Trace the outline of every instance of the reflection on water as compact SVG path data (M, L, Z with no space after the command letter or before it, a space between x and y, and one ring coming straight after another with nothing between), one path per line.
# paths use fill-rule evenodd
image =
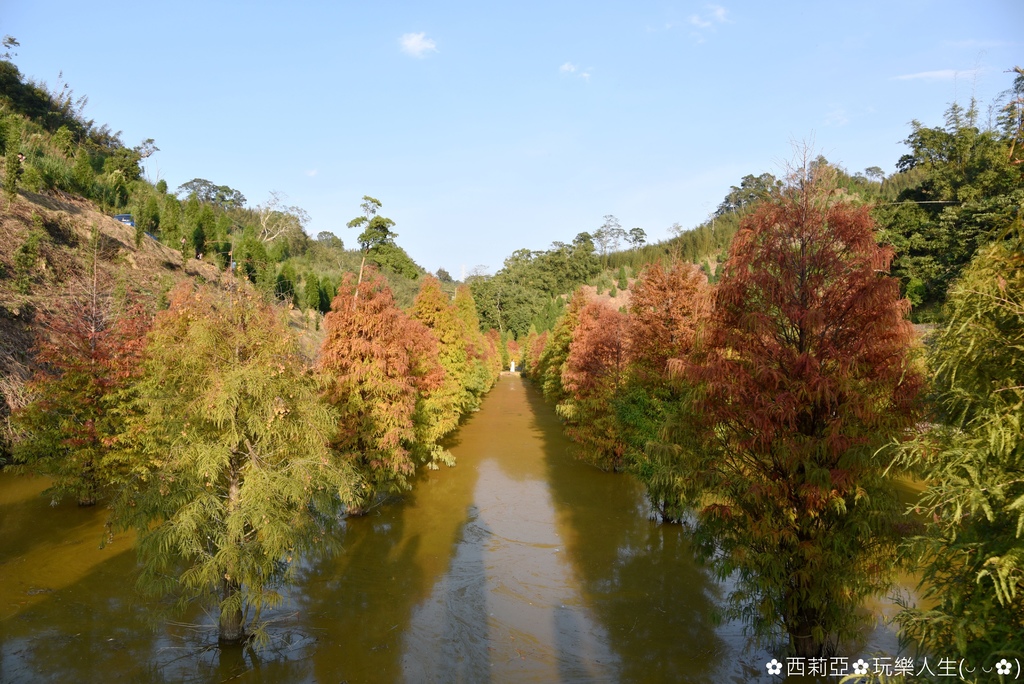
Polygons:
M766 651L747 650L739 626L713 621L721 590L695 562L679 526L658 525L648 519L642 489L627 476L605 474L573 460L552 409L518 377L504 377L450 443L459 465L423 475L404 498L344 524L337 555L304 559L283 606L271 613L273 641L266 651L216 649L215 621L197 608L170 622L152 619L162 605L137 598L132 589L135 561L125 537L100 550L105 512L68 505L50 509L42 481L2 476L0 489L0 681L128 681L339 682L741 682L765 679Z

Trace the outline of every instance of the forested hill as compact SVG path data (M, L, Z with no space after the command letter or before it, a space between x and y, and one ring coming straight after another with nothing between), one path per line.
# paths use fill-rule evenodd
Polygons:
M896 172L887 176L877 165L853 173L819 156L810 166L830 166L837 188L847 201L871 206L879 243L890 245L896 253L891 273L900 280L901 293L911 301L915 321L937 321L949 287L979 249L1017 216L1023 201L1024 145L1024 72L1017 67L1008 88L991 103L951 104L942 123L929 125L915 120L909 125L905 154L895 161ZM470 279L483 322L521 338L532 328L538 333L550 330L564 310L573 287L587 283L599 294L610 293L617 307L616 293L626 288L647 265L680 259L699 265L712 283L717 281L730 244L743 219L765 201L777 197L785 179L764 173L747 175L731 188L707 222L690 229L673 223L669 239L648 245L643 227L625 228L614 215L606 215L601 225L577 235L570 244L556 241L547 251L520 250L511 255L497 275Z
M396 242L395 223L378 213L383 203L370 197L352 201L353 245L348 249L336 234L324 232L313 238L305 232L308 215L279 192L253 206L238 189L197 177L172 190L164 180L153 183L143 176L142 163L158 149L152 139L130 147L123 142L120 134L83 116L86 98L77 96L65 82L52 89L25 78L10 60L10 41L0 59L0 176L4 193L0 201L0 405L0 462L7 457L13 433L9 420L11 408L23 407L30 397L25 384L40 366L35 361L40 342L46 338L48 323L58 309L90 305L108 324L138 305L150 315L167 307L172 289L182 281L236 290L243 281L286 313L310 362L322 338L321 324L347 275L357 281L361 270L377 272L400 308L409 309L422 285L424 272ZM446 273L439 272L442 289L452 296L456 285Z

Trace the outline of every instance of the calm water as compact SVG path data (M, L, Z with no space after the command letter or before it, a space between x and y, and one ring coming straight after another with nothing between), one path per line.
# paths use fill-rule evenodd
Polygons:
M605 474L572 460L554 413L533 389L514 376L503 378L450 443L459 465L424 474L406 497L345 525L340 556L307 560L284 605L272 614L274 643L264 651L217 649L214 620L198 609L166 619L161 604L138 598L133 590L135 560L130 538L121 537L100 550L105 512L64 505L50 508L42 480L0 476L0 681L237 682L767 682L764 665L774 654L746 647L740 626L713 620L721 589L695 564L679 527L650 522L641 488L627 476ZM877 651L894 654L893 635L877 628L851 656Z

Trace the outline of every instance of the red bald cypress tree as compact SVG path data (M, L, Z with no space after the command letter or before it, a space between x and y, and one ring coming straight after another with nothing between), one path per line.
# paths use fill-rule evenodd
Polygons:
M436 342L426 327L400 310L383 279L372 275L357 284L349 274L341 285L324 322L326 333L318 361L318 368L328 382L327 398L341 413L338 437L335 446L356 468L363 478L362 489L344 503L351 514L363 513L380 495L407 489L416 466L413 452L417 446L416 416L425 394L441 385L445 374L438 361Z
M688 358L707 323L711 312L712 290L702 270L692 263L675 260L665 267L657 262L643 270L631 291L628 337L631 360L628 386L615 399L631 470L645 486L652 505L664 521L677 521L684 516L686 508L678 493L678 481L688 475L672 455L663 459L664 452L648 449L648 443L656 441L665 418L676 410L683 396L683 389L678 382L669 382L668 363L670 359Z
M566 435L581 445L581 458L605 470L620 470L624 464L625 446L621 437L621 427L615 413L613 401L625 379L628 357L626 338L627 320L625 315L598 301L591 301L580 311L578 324L574 330L562 376L562 385L569 396L556 407L557 412L566 422Z
M667 433L689 476L681 481L684 497L696 507L698 538L724 574L737 573L734 613L747 619L761 635L787 633L792 654L819 657L853 634L861 601L888 586L894 539L892 497L879 447L903 436L915 422L921 378L911 357L912 329L906 317L910 303L900 299L897 281L887 275L893 250L877 245L868 207L855 207L829 186L828 178L803 176L772 201L765 202L742 225L731 247L726 273L718 287L707 351L694 363L676 364L685 378L699 388L693 401Z
M54 478L50 491L55 501L66 495L74 496L80 506L94 505L104 485L121 480L127 467L110 448L124 429L126 394L139 373L143 347L152 318L142 305L114 298L112 279L103 269L99 257L99 233L94 231L90 243L90 269L42 314L35 360L39 367L28 387L32 401L14 414L14 425L24 438L14 448L15 461Z

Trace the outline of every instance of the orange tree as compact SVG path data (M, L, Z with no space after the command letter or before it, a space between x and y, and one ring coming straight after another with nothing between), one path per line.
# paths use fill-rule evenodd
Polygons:
M912 329L906 318L909 303L899 298L898 282L886 275L893 252L877 245L867 207L854 207L832 191L821 167L816 178L805 174L746 219L732 245L725 275L718 286L706 350L676 366L695 389L692 400L665 432L687 477L680 479L681 497L694 506L697 544L723 575L737 579L731 605L734 615L745 618L761 637L787 633L791 653L806 657L823 655L853 633L860 601L888 586L895 542L895 505L879 446L901 436L914 424L921 378L911 357Z
M676 493L676 480L686 474L678 469L675 459L659 459L657 450L646 451L647 442L657 439L660 426L682 398L680 383L668 381L668 360L687 357L694 347L700 328L706 324L710 314L711 288L704 273L694 264L676 259L665 268L658 262L645 268L632 288L627 336L630 353L629 379L614 401L631 470L645 486L651 503L664 520L677 520L682 517L684 508Z
M340 286L329 313L324 317L325 337L318 360L318 369L327 383L326 398L340 413L337 440L334 445L362 476L361 486L344 502L350 514L364 513L382 494L407 489L416 467L415 450L423 432L417 432L417 417L422 415L424 395L440 386L445 374L438 360L436 342L425 325L412 319L397 306L391 292L378 274L355 284L349 273Z

